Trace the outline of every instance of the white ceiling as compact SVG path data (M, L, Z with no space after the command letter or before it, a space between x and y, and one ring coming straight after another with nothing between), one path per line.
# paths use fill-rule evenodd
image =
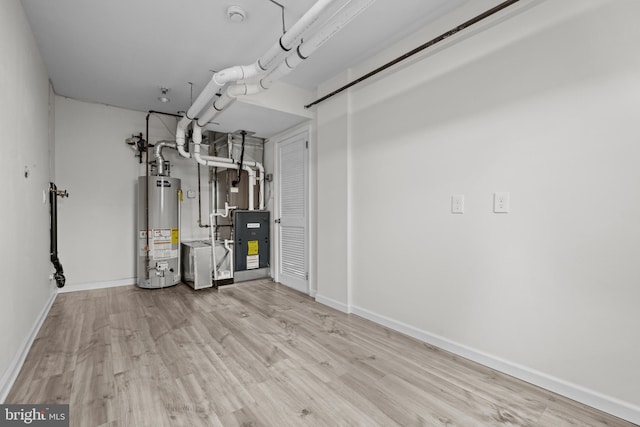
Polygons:
M155 110L173 113L187 110L191 99L191 87L188 82L192 82L194 99L211 77L213 71L235 65L252 63L282 35L282 13L280 7L268 0L22 0L23 5L44 58L49 75L57 94L77 99L143 111ZM286 78L283 82L313 91L319 84L372 55L468 0L377 0L372 6L354 20ZM237 102L216 119L220 131L251 130L258 136L268 137L306 119L300 117ZM316 0L278 0L285 8L284 20L287 30ZM247 17L243 23L231 23L226 16L227 7L234 4L246 9ZM164 104L158 101L161 86L169 87L170 103Z

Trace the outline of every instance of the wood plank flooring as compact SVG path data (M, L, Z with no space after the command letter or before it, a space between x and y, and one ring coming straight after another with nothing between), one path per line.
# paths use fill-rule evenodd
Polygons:
M353 315L346 315L316 303L311 298L265 279L218 290L193 290L185 285L159 290L144 290L133 286L63 294L59 294L37 337L6 403L69 403L71 426L396 426L632 426L633 425L443 351Z

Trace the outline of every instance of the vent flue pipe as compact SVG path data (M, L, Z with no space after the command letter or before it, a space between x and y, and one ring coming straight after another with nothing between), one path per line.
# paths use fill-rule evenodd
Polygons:
M165 172L164 171L164 164L165 160L162 154L162 150L165 148L177 149L177 145L175 141L164 140L156 142L154 149L154 156L156 160L157 171L158 175L163 176Z

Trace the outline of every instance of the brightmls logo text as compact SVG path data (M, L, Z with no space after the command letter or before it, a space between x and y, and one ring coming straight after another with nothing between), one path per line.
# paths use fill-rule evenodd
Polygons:
M22 421L26 424L30 424L34 421L47 421L47 413L45 409L37 412L35 408L25 411L23 408L19 411L14 412L9 410L9 408L5 408L5 421Z
M0 405L0 427L21 426L56 427L69 427L69 405Z

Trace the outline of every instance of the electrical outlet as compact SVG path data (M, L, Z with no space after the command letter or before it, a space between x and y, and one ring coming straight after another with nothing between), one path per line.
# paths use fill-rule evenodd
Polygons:
M510 210L510 193L506 192L494 192L494 213L508 213Z
M451 200L451 213L460 214L464 213L464 195L452 195Z

